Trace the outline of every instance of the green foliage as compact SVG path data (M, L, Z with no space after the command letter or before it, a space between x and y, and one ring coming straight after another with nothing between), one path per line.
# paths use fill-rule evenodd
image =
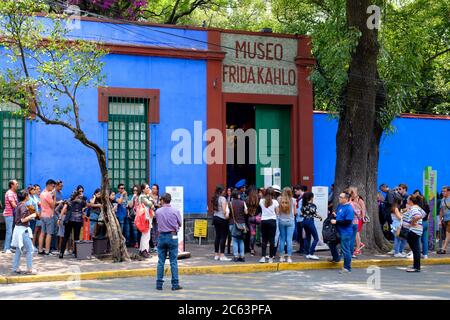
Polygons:
M21 107L19 113L26 117L34 110L51 120L64 121L70 125L76 125L78 112L77 95L78 90L83 87L95 87L102 83L104 79L102 72L103 64L100 59L107 53L97 43L74 40L68 41L69 31L65 25L66 21L63 16L49 15L45 23L39 18L32 17L33 12L46 10L45 1L22 0L16 1L8 0L0 3L0 47L3 47L3 59L8 67L0 75L0 102L11 102Z

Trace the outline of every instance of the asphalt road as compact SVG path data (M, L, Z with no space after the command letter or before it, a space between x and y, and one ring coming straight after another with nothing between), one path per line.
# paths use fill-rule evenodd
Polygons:
M308 300L333 299L353 300L364 299L410 299L414 300L435 299L450 299L450 265L425 266L421 273L406 273L404 267L394 267L375 269L354 269L350 275L342 275L335 270L288 271L269 273L181 276L181 284L185 289L175 292L170 291L170 280L166 283L163 291L155 291L155 278L126 278L94 281L68 282L56 282L25 284L0 285L0 299L30 299L37 300L41 299L70 300L76 299L129 300L178 299L239 300L304 299Z

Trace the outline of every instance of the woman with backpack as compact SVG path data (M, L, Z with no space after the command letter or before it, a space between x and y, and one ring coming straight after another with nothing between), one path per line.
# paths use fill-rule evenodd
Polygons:
M295 199L294 201L292 190L287 187L283 189L282 194L279 199L279 213L278 217L279 235L279 242L280 258L279 262L285 262L292 263L292 258L293 238L295 218L294 211L295 213L296 204ZM284 255L285 245L287 246L287 261Z
M263 199L261 199L259 204L262 210L261 221L262 250L262 256L259 262L262 263L266 263L266 258L267 244L269 241L270 247L268 263L273 263L273 259L275 254L275 236L277 229L277 224L276 222L279 211L279 202L275 199L276 195L274 190L271 186L267 190Z
M217 185L215 191L215 192L211 200L213 211L213 224L215 228L215 253L214 260L219 261L231 261L231 259L225 256L225 243L227 239L229 230L228 223L229 214L229 210L225 196L225 189L223 185Z
M305 247L306 259L319 260L319 257L314 254L316 246L319 240L319 238L316 227L315 228L314 218L318 218L322 222L322 218L317 213L317 206L313 203L314 195L312 192L305 192L303 196L301 213L304 218L303 225L305 232ZM311 245L311 235L314 239Z
M139 250L140 255L145 258L149 258L151 257L149 252L150 248L150 237L152 226L152 220L153 216L151 216L150 211L155 209L154 200L151 194L151 190L148 184L141 184L141 193L138 199L139 205L143 204L145 207L145 220L149 222L149 227L146 232L142 232Z
M259 201L258 192L256 189L252 189L249 193L248 197L246 202L248 210L248 223L250 235L250 252L252 256L255 256L255 248L257 229L261 222L261 208L259 205Z
M232 193L232 199L229 203L230 213L229 226L230 232L232 236L233 242L233 254L234 256L233 261L236 262L240 261L245 263L245 255L244 238L248 230L246 229L245 216L248 212L248 210L245 201L241 200L239 190L235 189Z

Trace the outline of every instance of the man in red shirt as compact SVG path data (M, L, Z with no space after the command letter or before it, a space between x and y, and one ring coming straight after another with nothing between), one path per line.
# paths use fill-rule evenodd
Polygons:
M42 228L39 239L39 254L46 255L54 255L50 253L50 248L52 236L54 232L55 226L55 222L53 218L56 201L56 192L55 188L56 182L50 178L46 183L46 187L44 191L40 194L41 208L41 214ZM45 252L43 249L44 241L45 237Z

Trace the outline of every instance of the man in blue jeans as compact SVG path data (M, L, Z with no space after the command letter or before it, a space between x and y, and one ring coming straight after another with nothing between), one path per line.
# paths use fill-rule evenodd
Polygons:
M343 274L351 273L351 262L353 250L351 247L352 241L353 232L352 225L354 216L354 212L353 208L349 202L350 198L350 193L341 193L339 196L339 205L337 208L336 213L332 213L335 215L336 219L332 219L331 223L337 225L337 229L340 236L340 244L342 253L344 257L344 268L339 272ZM340 262L340 257L337 248L337 244L333 243L330 243L330 250L332 254L332 258L328 261L335 262Z
M179 290L183 288L179 284L177 259L178 253L178 231L182 224L181 216L178 210L172 208L170 204L171 200L171 195L168 193L164 193L160 199L162 207L157 210L155 214L158 225L159 236L158 241L158 258L157 273L156 290L162 290L163 286L164 266L168 252L169 253L170 265L172 277L172 290Z

